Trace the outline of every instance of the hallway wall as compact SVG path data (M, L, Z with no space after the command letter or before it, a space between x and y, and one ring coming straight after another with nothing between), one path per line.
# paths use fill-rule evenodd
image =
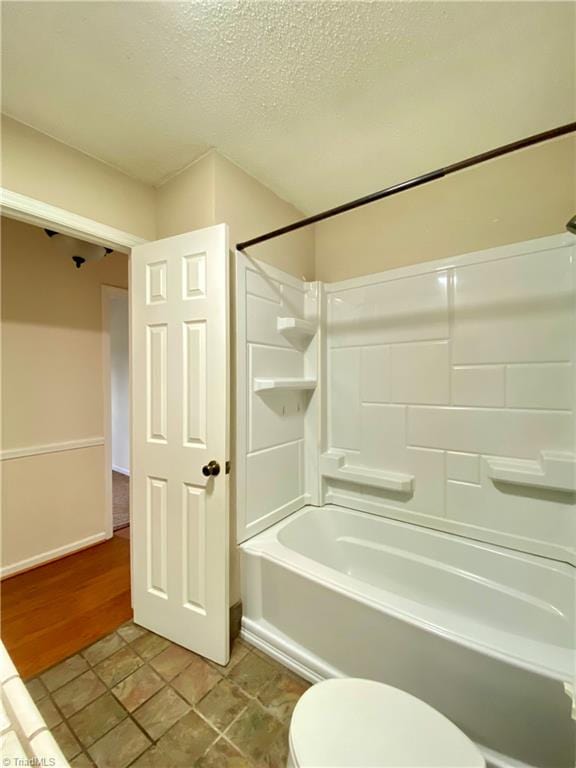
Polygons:
M15 572L105 538L104 472L103 373L101 303L101 284L127 287L128 270L127 255L114 253L99 262L90 262L78 271L69 259L56 254L52 242L41 229L19 222L2 219L2 474L3 535L2 540L2 574Z
M125 474L129 474L130 460L130 432L129 369L129 312L128 291L123 295L114 295L110 301L110 355L112 438L112 468Z

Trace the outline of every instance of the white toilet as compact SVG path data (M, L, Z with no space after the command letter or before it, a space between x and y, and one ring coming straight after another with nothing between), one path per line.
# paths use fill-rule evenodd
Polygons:
M427 704L406 692L378 682L361 679L331 679L312 686L299 700L293 712L290 728L288 768L485 768L484 758L473 742L449 720Z

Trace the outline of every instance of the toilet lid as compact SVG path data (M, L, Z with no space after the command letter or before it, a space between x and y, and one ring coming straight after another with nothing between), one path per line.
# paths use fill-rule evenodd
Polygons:
M424 702L409 694L393 687L373 681L358 679L330 679L313 686L299 699L294 711L290 728L290 749L293 761L300 768L370 767L457 768L485 768L484 759L472 741L449 720Z

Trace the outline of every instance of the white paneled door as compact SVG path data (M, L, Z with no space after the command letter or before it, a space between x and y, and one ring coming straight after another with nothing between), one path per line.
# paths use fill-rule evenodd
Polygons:
M229 316L228 237L225 224L138 246L132 250L130 295L131 301L132 483L132 590L135 622L222 665L229 657L228 595L229 563L228 476L226 472L229 432Z

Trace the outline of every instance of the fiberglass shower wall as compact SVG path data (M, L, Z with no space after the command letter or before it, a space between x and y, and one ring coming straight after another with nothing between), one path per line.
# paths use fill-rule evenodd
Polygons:
M235 295L236 301L236 409L236 510L238 541L243 541L309 503L320 504L320 481L317 461L319 397L319 284L302 281L237 252Z
M238 476L239 542L306 504L332 503L563 560L573 560L576 536L574 438L575 376L575 249L572 235L559 235L329 284L304 283L241 255L238 265Z

